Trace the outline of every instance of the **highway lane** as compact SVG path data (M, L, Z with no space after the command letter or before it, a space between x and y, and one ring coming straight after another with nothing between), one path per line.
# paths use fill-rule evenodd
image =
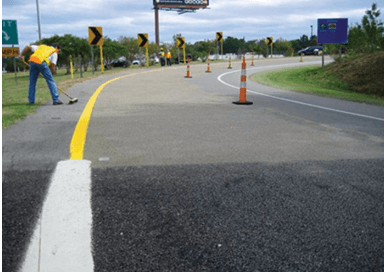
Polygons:
M93 252L95 271L325 271L355 270L366 271L379 268L384 264L382 244L383 240L383 171L383 122L292 103L249 93L247 97L255 103L249 107L236 106L231 103L238 99L238 91L217 80L219 76L228 72L225 64L213 64L213 74L205 74L206 65L192 66L192 79L184 79L185 69L175 67L153 70L142 70L134 76L115 81L104 88L96 103L87 136L84 159L92 162ZM3 142L3 147L8 144L3 177L7 177L9 187L6 192L15 190L12 179L14 172L25 178L33 171L40 186L35 210L39 210L49 182L49 176L56 162L68 158L68 145L78 118L92 92L109 77L77 86L70 92L75 95L83 93L82 103L67 114L60 113L61 119L53 119L57 127L65 125L60 136L43 132L40 139L59 143L56 152L43 143L36 149L23 135L22 148L16 144L18 139L15 130L8 131L15 139ZM378 117L384 116L383 108L287 92L247 81L250 90L316 105ZM15 193L5 217L7 222L21 220L28 223L18 234L20 238L34 226L22 213L13 221L12 210L18 200L20 211L26 210ZM297 66L298 58L258 61L258 67L269 67L291 63ZM241 75L234 73L220 77L229 85L239 85ZM28 195L29 190L34 191L33 185L26 186L27 180L15 177L22 181L17 189ZM6 164L11 152L19 154L13 156L12 164ZM34 155L28 161L28 148L33 148ZM23 249L16 249L12 254L23 255ZM24 125L32 127L36 124L27 121ZM36 114L41 119L50 115ZM312 61L320 58L304 58Z
M211 65L213 73L207 75L205 65L191 67L192 79L184 79L185 69L173 68L119 80L105 87L96 104L90 124L84 157L92 161L92 198L94 258L95 271L358 271L379 271L384 265L382 244L384 240L383 229L384 166L383 121L309 106L314 105L380 118L384 116L383 108L277 90L248 81L248 87L254 91L307 103L303 105L250 93L247 98L255 103L251 106L239 106L231 104L238 99L238 91L228 85L240 86L240 72L228 74L221 77L222 83L217 79L228 71L225 64ZM290 63L297 66L297 59L261 60L255 64L271 68Z
M289 99L307 104L302 105L248 92L248 98L255 103L248 107L235 106L231 102L238 100L238 90L224 84L239 86L240 78L239 72L233 72L220 77L228 71L224 65L212 66L213 74L205 74L206 66L192 66L192 79L184 79L185 69L168 69L161 72L142 74L117 81L105 87L98 100L91 120L85 152L85 157L91 160L94 167L137 165L151 165L231 162L275 162L290 161L368 158L382 158L383 154L384 111L382 107L371 106L279 90L248 81L248 89L284 99ZM280 59L255 62L260 67L266 66L268 70L274 65L279 68L283 65L303 65L290 59ZM353 113L373 117L369 118L353 115ZM332 111L330 109L352 113L350 114ZM320 58L311 58L320 63Z

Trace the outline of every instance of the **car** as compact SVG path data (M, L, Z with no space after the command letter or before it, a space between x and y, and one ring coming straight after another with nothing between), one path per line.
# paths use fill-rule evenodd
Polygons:
M113 61L109 64L104 66L106 67L104 68L113 67L125 67L123 68L129 67L129 63L126 60L122 59L117 59Z
M146 65L146 59L145 57L141 59L136 59L132 61L132 65ZM152 62L156 64L159 63L159 58L155 55L154 55L150 57L149 60L150 64Z
M132 63L132 65L141 65L141 61L139 60L133 60Z
M310 46L312 47L308 47L304 49L299 50L298 53L300 56L301 54L308 55L318 55L318 52L323 50L323 47L321 46Z
M154 62L155 64L159 63L159 59L156 55L152 55L149 59L150 62Z

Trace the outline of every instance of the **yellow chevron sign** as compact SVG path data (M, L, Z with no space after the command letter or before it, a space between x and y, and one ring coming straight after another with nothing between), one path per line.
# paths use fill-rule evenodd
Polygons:
M177 37L176 40L176 47L179 48L185 48L186 46L185 42L185 38L183 37Z
M148 35L147 33L140 33L142 34L138 34L138 46L140 47L144 47L148 48L149 44Z
M273 43L273 37L267 37L266 40L266 44L268 45L272 45Z
M103 38L102 31L102 27L88 27L89 38L88 40L90 45L93 45L102 46L104 41Z
M222 42L223 40L223 32L216 32L216 41L218 42Z

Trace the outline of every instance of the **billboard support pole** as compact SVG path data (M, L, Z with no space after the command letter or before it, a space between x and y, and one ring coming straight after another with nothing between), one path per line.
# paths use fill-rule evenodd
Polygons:
M322 44L322 68L324 68L324 44Z
M154 8L155 12L155 26L156 40L156 44L159 45L159 9L156 5Z

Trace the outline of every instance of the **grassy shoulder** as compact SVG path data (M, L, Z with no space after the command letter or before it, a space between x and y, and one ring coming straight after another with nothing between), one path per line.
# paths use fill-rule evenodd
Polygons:
M36 88L36 98L35 105L28 105L29 72L19 72L17 75L17 86L14 73L8 73L2 74L2 129L3 129L23 119L28 115L34 113L38 107L48 101L52 100L50 93L45 80L42 76L39 77ZM74 78L72 79L70 74L66 74L66 69L60 69L54 77L55 81L59 88L65 91L74 84L83 82L97 77L103 75L100 70L93 73L92 71L83 72L83 77L80 76L80 72L78 71L74 73ZM133 69L138 69L138 66L132 66L128 68L116 68L109 70L104 70L104 75L112 74ZM63 95L61 95L61 98L65 103L67 98Z
M353 68L350 66L356 66L357 60L351 59L342 63L338 63L325 67L325 69L318 65L312 66L289 68L263 72L252 75L251 79L260 83L274 87L298 92L314 94L315 95L375 105L384 106L384 96L374 90L377 84L373 86L375 80L368 77L367 75L363 82L369 82L371 87L364 89L361 88L361 80L353 84L349 81L344 79L346 75L352 78L355 70L361 71L364 68L360 66ZM378 72L383 68L377 67ZM340 75L344 76L340 80Z

